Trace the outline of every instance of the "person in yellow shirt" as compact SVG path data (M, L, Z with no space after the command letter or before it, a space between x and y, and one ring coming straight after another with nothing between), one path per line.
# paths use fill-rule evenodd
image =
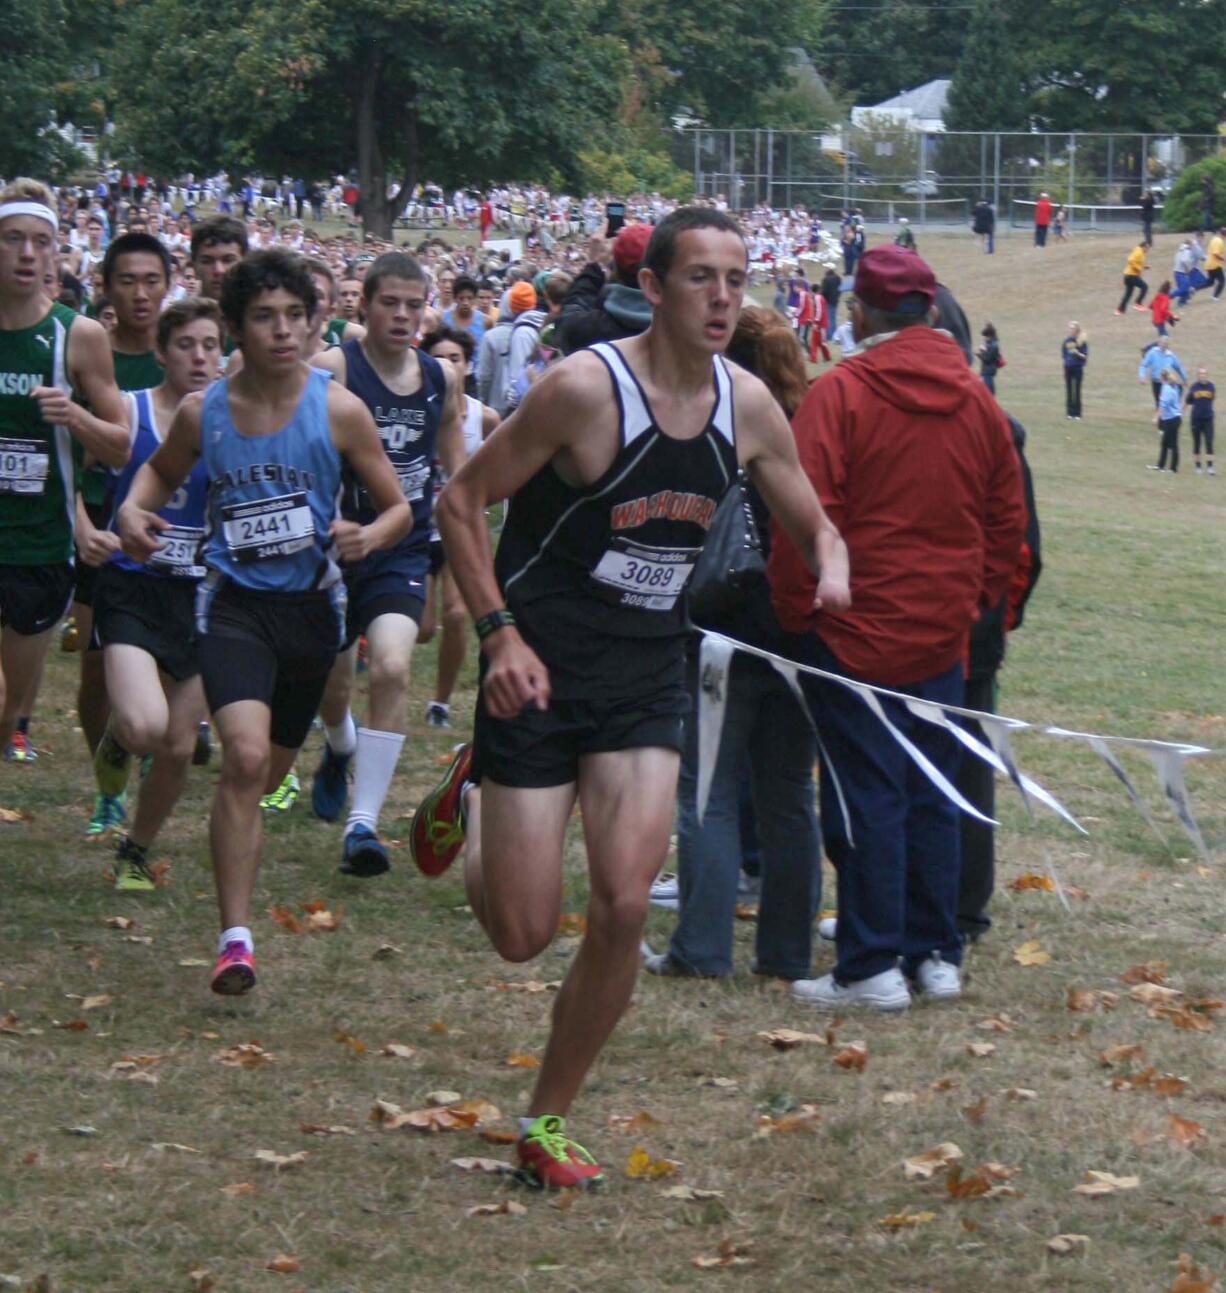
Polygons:
M1134 308L1141 311L1145 308L1143 303L1149 287L1141 276L1143 270L1147 268L1145 243L1141 241L1128 256L1123 277L1124 293L1119 306L1114 313L1121 316L1127 308L1135 289L1139 292Z
M1226 243L1224 239L1226 228L1221 228L1211 237L1206 250L1205 270L1209 281L1214 285L1212 299L1216 301L1220 298L1226 285L1226 276L1223 268L1226 257Z

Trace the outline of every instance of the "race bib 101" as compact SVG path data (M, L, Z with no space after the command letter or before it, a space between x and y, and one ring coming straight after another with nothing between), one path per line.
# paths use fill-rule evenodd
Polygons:
M50 465L48 445L44 441L0 438L0 494L39 495L44 493Z

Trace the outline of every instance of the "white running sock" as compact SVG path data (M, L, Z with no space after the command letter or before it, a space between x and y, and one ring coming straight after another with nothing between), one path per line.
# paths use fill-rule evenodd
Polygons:
M325 725L325 734L328 746L334 754L341 756L351 755L357 750L357 729L351 711L347 710L343 721L335 727Z
M224 951L227 944L231 942L242 942L249 952L253 951L253 943L251 931L246 927L233 927L225 930L219 935L217 950L219 955Z
M376 832L378 820L405 739L404 734L378 731L362 727L358 729L351 810L345 828L346 835L358 825L363 825Z

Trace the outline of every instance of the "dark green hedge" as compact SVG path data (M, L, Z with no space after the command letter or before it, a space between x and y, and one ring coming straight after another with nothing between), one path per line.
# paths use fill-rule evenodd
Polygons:
M1166 197L1163 214L1164 226L1171 231L1183 231L1199 229L1201 224L1201 176L1207 172L1215 183L1214 227L1226 226L1226 157L1211 157L1196 163L1183 170Z

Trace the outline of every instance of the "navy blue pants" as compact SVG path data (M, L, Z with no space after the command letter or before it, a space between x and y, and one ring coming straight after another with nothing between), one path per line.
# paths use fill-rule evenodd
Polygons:
M959 810L928 779L857 694L837 684L801 674L806 695L847 804L855 844L849 841L832 779L823 758L819 815L825 849L839 876L835 979L844 984L871 977L901 964L908 973L934 951L953 966L962 963L962 942L956 926L960 869ZM892 723L952 782L957 780L962 747L946 730L911 715L900 702L881 699ZM961 662L941 675L897 690L930 700L960 705L964 689ZM787 655L832 672L846 673L818 637L789 637Z

